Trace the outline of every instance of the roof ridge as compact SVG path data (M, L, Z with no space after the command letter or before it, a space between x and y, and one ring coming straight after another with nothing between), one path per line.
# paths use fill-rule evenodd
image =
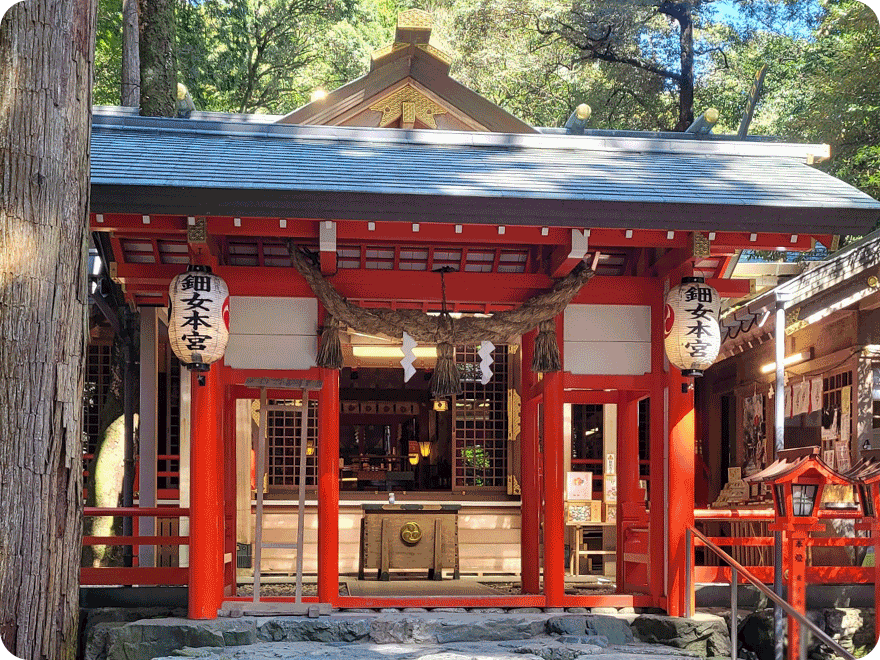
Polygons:
M416 145L485 147L515 149L544 149L558 151L665 153L680 155L710 155L794 159L804 162L816 157L822 158L828 155L828 145L673 138L653 135L583 135L532 133L500 133L438 130L327 126L235 121L214 119L188 119L145 117L129 114L94 112L92 128L121 129L248 137L267 137Z

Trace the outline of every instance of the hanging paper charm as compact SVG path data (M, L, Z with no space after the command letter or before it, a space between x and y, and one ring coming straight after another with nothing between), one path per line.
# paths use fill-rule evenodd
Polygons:
M480 358L481 384L486 385L492 379L492 373L491 366L494 361L491 355L495 348L495 345L489 341L482 341L478 353Z
M229 334L229 297L227 285L220 277L212 273L210 267L190 265L186 272L174 278L169 287L170 312L169 317L169 342L176 356L191 370L207 371L210 365L223 357Z
M665 348L669 361L682 371L682 375L690 377L702 376L704 370L713 364L718 355L720 347L720 327L718 321L720 309L720 297L717 291L704 283L702 277L685 277L680 285L671 288L666 298L664 331L665 335Z
M417 372L412 363L416 360L413 349L416 347L417 343L408 333L403 332L402 346L403 358L400 362L404 370L404 382L408 382L411 377Z

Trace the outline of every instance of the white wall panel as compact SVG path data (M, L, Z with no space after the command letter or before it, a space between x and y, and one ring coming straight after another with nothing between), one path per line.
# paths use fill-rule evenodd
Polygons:
M317 327L318 305L317 298L250 297L234 296L230 298L230 334L297 335L315 335Z
M233 368L252 369L307 369L315 365L317 346L317 327L318 317L317 300L312 298L242 297L234 296L230 298L230 334L225 356L225 363Z
M571 304L565 308L564 319L564 340L569 341L637 341L651 342L650 330L651 310L649 306L622 305L593 305Z
M650 371L650 343L638 342L565 342L564 369L574 374L617 375L641 375Z
M651 309L647 306L583 305L573 304L566 308L564 318L564 368L573 374L594 375L639 375L649 372L651 368Z
M292 335L231 335L226 349L225 362L230 367L244 369L307 369L315 366L317 338L313 335L308 336Z

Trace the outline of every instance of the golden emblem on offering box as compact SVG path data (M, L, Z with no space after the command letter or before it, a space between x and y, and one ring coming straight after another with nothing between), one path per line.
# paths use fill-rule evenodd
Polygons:
M422 532L419 525L415 521L410 521L403 525L400 530L400 536L402 541L407 545L414 546L422 539Z

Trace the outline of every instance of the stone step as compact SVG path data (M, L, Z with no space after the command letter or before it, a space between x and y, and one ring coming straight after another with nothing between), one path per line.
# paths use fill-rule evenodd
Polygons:
M669 660L701 657L698 653L659 645L632 643L623 645L593 644L564 644L551 638L536 638L529 641L450 643L441 645L423 644L396 644L293 642L261 643L233 648L184 648L171 655L155 660L180 660L185 657L232 660L275 660L279 658L320 658L324 660L572 660L586 656L597 656L597 660Z
M483 613L434 611L398 613L339 613L317 618L286 616L229 618L205 621L171 618L145 619L134 621L104 621L89 628L84 660L150 660L191 649L205 648L206 657L242 658L287 657L287 644L312 643L315 655L322 647L325 658L350 658L350 653L379 653L374 647L382 646L381 656L387 660L397 647L434 648L433 653L419 651L417 656L402 654L401 660L462 660L482 658L484 653L471 654L459 645L487 645L504 656L514 654L518 660L530 655L547 660L571 660L582 655L606 655L605 648L619 649L614 653L653 655L663 650L665 655L730 656L729 632L722 616L699 614L692 619L632 614ZM667 646L638 646L637 641L664 642ZM330 651L336 645L344 645L345 651ZM202 653L193 649L185 653Z

